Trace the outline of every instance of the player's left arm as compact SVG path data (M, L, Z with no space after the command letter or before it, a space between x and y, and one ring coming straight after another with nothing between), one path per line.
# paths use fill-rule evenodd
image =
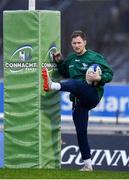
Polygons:
M113 72L106 59L105 58L101 58L98 62L100 65L102 73L101 75L101 79L99 83L104 84L109 82L112 81L113 77Z

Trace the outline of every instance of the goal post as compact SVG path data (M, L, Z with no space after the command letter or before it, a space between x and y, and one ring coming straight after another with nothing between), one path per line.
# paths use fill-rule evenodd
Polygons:
M61 162L61 139L60 116L60 96L59 92L52 91L47 93L43 91L43 81L41 75L41 70L43 66L47 66L51 76L54 80L58 81L59 77L56 65L53 61L52 56L53 51L60 49L60 11L34 11L36 10L26 11L20 10L18 11L4 11L4 116L4 154L4 166L10 168L60 168Z
M35 0L29 0L28 3L28 9L31 10L35 10L36 9L35 4Z

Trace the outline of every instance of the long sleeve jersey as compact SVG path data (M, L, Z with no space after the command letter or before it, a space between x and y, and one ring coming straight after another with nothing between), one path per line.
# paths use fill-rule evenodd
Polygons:
M100 54L96 52L89 49L87 49L87 51L82 55L78 55L75 53L70 54L66 60L62 61L62 62L57 64L58 69L60 74L65 78L67 78L78 79L82 81L86 81L85 77L87 69L93 64L98 64L100 67L102 71L101 80L97 85L96 88L98 92L98 93L100 100L103 94L104 90L104 88L103 87L105 83L107 83L111 81L113 77L113 73L111 68L109 66L106 59Z

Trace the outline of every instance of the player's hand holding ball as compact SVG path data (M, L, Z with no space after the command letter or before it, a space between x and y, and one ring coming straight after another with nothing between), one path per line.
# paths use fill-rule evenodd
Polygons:
M94 64L92 65L88 68L88 69L86 73L86 79L87 83L93 85L97 85L97 83L101 80L101 76L102 72L100 67L98 66L100 65Z

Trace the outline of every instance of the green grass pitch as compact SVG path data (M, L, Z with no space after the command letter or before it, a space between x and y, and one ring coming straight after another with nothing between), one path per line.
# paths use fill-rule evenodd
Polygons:
M83 172L79 171L76 169L61 169L57 170L51 169L10 169L2 168L4 169L0 169L0 179L100 179L128 179L129 177L129 172L111 171L104 171L96 170L92 172Z

